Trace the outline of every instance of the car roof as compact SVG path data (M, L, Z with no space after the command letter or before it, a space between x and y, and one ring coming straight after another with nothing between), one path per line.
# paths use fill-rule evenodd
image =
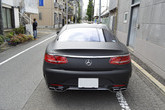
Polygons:
M67 25L66 26L66 31L67 29L80 28L101 28L108 29L106 25L104 24L69 24Z

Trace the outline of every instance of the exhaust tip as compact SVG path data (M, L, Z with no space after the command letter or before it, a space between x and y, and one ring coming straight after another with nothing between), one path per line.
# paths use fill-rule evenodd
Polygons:
M57 92L65 92L66 90L67 89L61 86L58 87L48 87L49 89Z
M127 88L114 87L113 87L109 90L113 92L125 91Z

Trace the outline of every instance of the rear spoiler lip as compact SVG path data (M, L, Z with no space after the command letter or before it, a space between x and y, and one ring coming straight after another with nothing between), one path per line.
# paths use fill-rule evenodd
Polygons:
M105 58L118 57L126 56L130 55L129 52L128 54L120 55L116 55L102 56L84 56L70 55L66 55L54 54L50 54L48 55L53 55L65 57L76 58Z
M69 50L113 50L118 51L122 50L118 43L108 42L56 42L53 48L54 51Z

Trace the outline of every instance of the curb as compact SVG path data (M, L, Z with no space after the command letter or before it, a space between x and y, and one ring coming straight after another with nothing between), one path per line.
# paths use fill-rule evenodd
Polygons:
M165 86L156 79L144 69L138 64L133 60L131 60L132 64L137 68L150 80L164 93L165 95Z
M132 53L134 52L132 49L128 48L128 49L132 56L132 60L131 61L134 66L141 71L141 72L150 82L151 80L151 84L152 82L161 92L165 94L165 85L164 78L163 78L160 76L149 67L143 62ZM141 63L143 64L138 64L138 61L137 63L136 60L140 60L139 63ZM144 69L143 67L144 65Z
M10 47L7 42L5 42L1 45L0 46L0 53L10 48Z

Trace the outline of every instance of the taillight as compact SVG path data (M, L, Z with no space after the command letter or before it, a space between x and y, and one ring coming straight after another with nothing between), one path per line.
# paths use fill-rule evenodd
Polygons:
M68 63L68 61L66 57L58 56L53 55L45 54L45 61L49 63L58 64L64 64Z
M114 57L110 58L109 62L110 64L121 65L127 64L131 62L130 56L128 55L129 56L124 56Z
M127 85L125 85L113 85L113 87L123 87Z

